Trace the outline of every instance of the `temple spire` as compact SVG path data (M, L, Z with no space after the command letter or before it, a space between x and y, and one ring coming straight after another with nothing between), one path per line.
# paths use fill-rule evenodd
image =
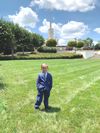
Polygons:
M54 28L53 30L52 25L51 21L49 26L48 33L48 37L49 39L53 39L54 37Z

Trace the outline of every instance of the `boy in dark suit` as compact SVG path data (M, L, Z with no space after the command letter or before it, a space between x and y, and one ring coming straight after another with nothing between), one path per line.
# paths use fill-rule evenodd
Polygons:
M39 72L38 78L36 84L38 92L38 93L35 105L35 109L39 109L40 104L41 105L43 98L44 96L44 102L45 110L48 110L49 108L48 102L50 94L50 92L52 88L52 76L49 72L48 74L48 65L46 64L42 64L41 67L42 72L40 74Z

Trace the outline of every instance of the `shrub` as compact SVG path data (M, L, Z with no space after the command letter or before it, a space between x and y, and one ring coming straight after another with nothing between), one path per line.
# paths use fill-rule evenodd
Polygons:
M54 39L49 39L48 41L47 39L46 46L51 47L56 47L57 43L58 42Z
M27 60L31 59L29 60L38 59L71 59L82 58L82 55L73 53L71 53L67 52L69 53L65 52L63 53L55 53L57 54L53 53L44 53L30 54L27 53L23 55L24 54L20 54L20 53L15 55L13 58L13 60L24 60L22 59ZM0 55L0 60L11 60L12 58L9 54L9 56L4 55Z
M56 53L57 51L58 50L54 47L50 47L44 46L39 48L38 47L38 52L49 53Z

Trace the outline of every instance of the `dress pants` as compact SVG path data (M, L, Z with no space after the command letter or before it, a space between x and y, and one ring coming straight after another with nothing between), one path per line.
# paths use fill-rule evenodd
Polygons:
M45 108L48 108L48 102L50 94L50 91L46 90L42 90L44 91L38 91L38 94L36 99L35 108L38 109L42 102L44 96L44 104Z

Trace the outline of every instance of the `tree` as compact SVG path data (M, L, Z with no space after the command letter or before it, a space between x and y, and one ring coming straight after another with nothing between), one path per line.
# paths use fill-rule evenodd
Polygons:
M33 50L35 48L36 49L40 47L44 44L44 38L40 35L33 33L32 34L32 39L31 43L33 46Z
M7 24L9 23L4 22L6 21L0 20L0 51L3 52L3 53L9 55L7 54L12 54L12 58L14 54L14 48L15 38L9 25Z
M51 47L56 47L57 43L58 42L54 39L49 39L48 41L47 39L46 46Z
M33 47L32 42L32 37L33 33L29 32L23 28L18 25L19 24L14 25L13 33L14 33L16 40L17 51L23 52L23 55L25 51L32 51L32 45Z
M12 52L12 57L13 57L15 52L16 46L16 40L14 32L15 27L14 23L10 22L6 22L5 20L5 22L10 29L12 33L13 36L12 41L11 45L12 44L11 46L11 52L12 50L11 54Z
M69 41L68 44L68 46L74 48L72 47L77 47L77 42L75 41Z
M78 41L77 44L77 48L80 48L84 46L84 42L82 41Z
M95 50L100 50L100 42L99 42L94 46Z
M17 52L19 48L21 52L22 51L24 55L25 50L28 49L29 45L31 42L31 33L24 29L25 28L19 27L19 25L15 25L14 30L13 28L13 33L15 36L16 40Z
M24 29L22 29L22 33L21 37L22 37L20 41L20 42L22 49L23 55L24 53L26 48L27 49L28 49L31 42L31 36L29 32L28 32Z
M21 27L17 24L13 24L12 22L8 22L1 19L0 20L0 52L4 53L5 54L12 54L13 57L14 53L14 52L19 51L23 52L24 55L24 52L28 50L29 51L31 51L35 48L33 47L37 48L43 45L44 43L44 39L41 35L33 33L30 32Z
M92 39L88 37L89 38L87 38L84 40L83 40L86 47L92 47L93 43L93 39Z

